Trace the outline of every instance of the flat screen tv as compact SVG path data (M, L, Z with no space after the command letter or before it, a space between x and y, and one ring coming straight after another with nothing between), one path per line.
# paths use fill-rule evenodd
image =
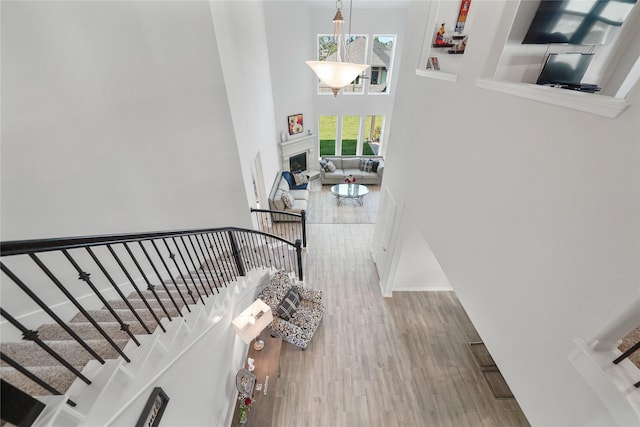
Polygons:
M609 45L633 7L637 0L596 0L592 1L580 0L542 0L538 8L531 24L521 44L546 44L557 43L583 45Z
M550 53L536 83L540 85L551 84L561 84L576 85L580 84L590 64L594 54L588 53Z
M295 173L307 170L307 165L306 152L305 152L292 156L289 159L290 167L290 171Z

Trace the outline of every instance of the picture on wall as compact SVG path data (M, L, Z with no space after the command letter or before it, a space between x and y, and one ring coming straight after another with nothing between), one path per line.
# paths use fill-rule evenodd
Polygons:
M288 116L288 125L289 135L293 135L298 134L303 132L303 114L294 114L296 115L292 115Z

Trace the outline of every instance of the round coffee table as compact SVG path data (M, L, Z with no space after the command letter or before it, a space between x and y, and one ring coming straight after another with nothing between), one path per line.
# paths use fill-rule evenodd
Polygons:
M331 192L336 198L337 205L340 206L344 199L356 199L360 206L364 205L363 204L363 198L369 193L369 189L365 185L356 183L350 184L347 183L343 184L339 184L331 186Z

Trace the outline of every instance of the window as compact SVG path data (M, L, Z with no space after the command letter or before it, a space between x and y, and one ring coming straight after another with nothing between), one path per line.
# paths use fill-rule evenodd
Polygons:
M368 43L369 35L352 35L346 39L345 54L342 60L359 63L367 63L371 66L364 73L342 89L342 94L384 94L388 93L395 50L396 35L375 34L370 48ZM328 34L320 34L317 39L318 61L335 61L337 56L336 52L337 48L333 36ZM331 88L318 80L317 93L333 95Z
M342 127L341 150L341 155L356 155L360 129L360 116L342 116Z
M381 155L381 146L383 138L384 120L384 116L376 115L361 116L357 115L347 115L343 116L320 116L319 121L319 150L320 156L326 156L336 155L348 156L361 155L368 156Z
M373 39L372 52L370 66L370 79L368 91L369 94L375 94L388 93L388 86L390 82L390 73L393 61L395 50L395 36L391 35L374 35Z
M319 116L319 149L320 156L329 155L336 155L336 145L337 123L337 116Z
M381 146L382 135L382 131L384 123L384 116L365 116L364 138L363 153L365 155L379 155Z

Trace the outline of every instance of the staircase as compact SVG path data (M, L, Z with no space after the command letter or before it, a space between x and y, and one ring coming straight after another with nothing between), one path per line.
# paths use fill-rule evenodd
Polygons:
M33 277L31 272L14 272L25 260L16 263L11 257L31 258L63 293L71 295L70 302L80 310L68 320L62 322L55 309L49 308L54 322L43 324L33 330L24 325L28 316L13 316L2 307L1 315L22 332L23 341L1 343L0 374L3 380L47 405L33 425L84 425L105 424L105 420L113 419L183 353L227 314L240 289L256 283L258 276L268 270L283 269L301 274L301 243L293 244L280 238L249 230L226 228L138 235L63 239L52 241L7 242L2 244L2 271L19 287L47 312L47 302L38 299L38 290L30 290L24 277ZM79 279L95 290L99 282L111 282L112 290L103 286L91 297L100 301L102 306L92 307L85 296L75 299L69 290L73 287L67 267L43 252L60 253L76 268ZM94 261L90 274L85 263L90 258ZM13 307L10 301L2 300L3 307ZM111 400L114 405L94 404ZM3 420L5 416L5 400L3 396ZM119 282L125 276L127 284Z

